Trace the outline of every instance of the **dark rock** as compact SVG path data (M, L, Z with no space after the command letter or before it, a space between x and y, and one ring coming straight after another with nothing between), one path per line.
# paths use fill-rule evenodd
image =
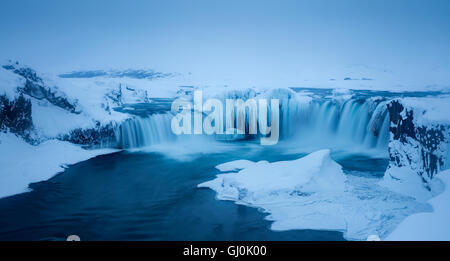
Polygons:
M11 64L9 65L4 65L3 68L11 71L23 77L26 81L24 87L18 87L19 92L26 94L30 96L39 100L46 100L52 104L59 107L64 109L73 113L80 113L76 107L76 102L70 102L64 94L58 93L51 88L45 85L43 81L37 74L33 69L25 67L17 67Z
M92 78L97 77L118 78L122 78L127 77L125 78L144 79L149 79L149 80L169 77L175 75L171 73L166 73L158 72L151 70L144 70L128 69L126 70L108 70L110 71L98 70L76 71L59 75L59 77L64 78Z
M403 105L399 101L395 100L387 105L389 110L390 118L391 125L390 130L394 135L394 140L399 140L400 138L401 142L406 142L405 138L408 137L415 138L415 133L413 121L414 117L412 111L406 111L406 118L401 117L401 113L404 109Z
M102 125L97 121L96 127L87 129L78 128L70 131L69 133L59 137L60 140L67 141L76 144L84 145L88 147L117 147L116 142L115 133L113 124Z
M425 183L428 183L444 166L446 156L445 152L450 134L450 125L434 124L419 126L414 125L414 113L403 106L400 101L394 100L388 104L391 125L390 129L391 137L389 148L390 161L390 165L401 167L409 167L421 176Z
M29 134L33 127L32 118L32 110L31 101L20 94L20 96L15 99L11 101L4 95L0 96L0 130L5 131L9 131L18 135L26 139L29 139Z

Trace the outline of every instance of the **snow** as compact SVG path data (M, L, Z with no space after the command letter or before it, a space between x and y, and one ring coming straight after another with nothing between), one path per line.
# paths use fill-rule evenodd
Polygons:
M445 189L442 193L428 201L433 206L433 212L429 213L417 213L406 218L385 240L400 241L450 241L450 228L449 224L450 216L450 169L437 174L436 178L442 181L445 185Z
M332 98L337 101L342 103L347 100L351 99L353 96L351 90L347 89L339 88L335 89L333 89L332 94Z
M93 150L86 150L70 143L56 140L49 140L37 146L32 146L13 134L9 133L0 133L0 198L29 191L28 184L45 180L64 170L64 166L77 163L99 155L115 152L116 150L109 149Z
M448 190L438 197L431 199L434 194L427 189L419 176L412 169L391 167L381 182L377 180L345 175L339 165L331 159L329 150L321 150L296 160L275 162L239 160L218 165L217 169L222 172L217 178L198 185L216 190L218 199L231 200L237 203L260 208L270 215L265 218L274 221L270 229L277 230L302 229L314 229L342 231L347 238L364 240L368 237L378 236L383 239L408 215L429 210L427 202L434 206L435 212L417 214L407 219L387 238L394 240L405 235L413 239L411 227L421 225L419 231L430 226L425 220L430 217L439 225L449 213L442 205L448 195ZM96 121L106 124L112 121L119 123L131 116L111 109L122 104L148 102L148 98L163 98L176 97L184 86L195 86L191 90L204 90L204 97L223 97L236 91L259 98L275 97L282 99L291 97L306 105L312 101L311 93L304 92L296 93L288 89L273 86L298 86L293 82L288 84L278 83L272 85L265 83L258 84L242 81L228 81L208 80L203 77L179 74L173 77L156 79L110 78L106 77L80 78L61 78L54 75L42 75L44 83L58 93L76 102L80 114L71 113L44 100L38 100L31 97L33 126L39 137L46 141L37 146L30 145L12 134L0 134L0 197L26 192L30 183L45 180L64 170L63 165L76 163L115 150L85 150L73 144L51 139L77 128L87 128L95 126ZM332 79L302 81L308 87L333 88L332 99L343 102L352 97L352 89L408 90L391 81L387 81L384 73L377 74L352 72ZM450 117L448 113L449 94L435 97L401 98L401 103L414 111L414 121L420 126L439 123L450 123ZM176 143L162 146L153 146L150 150L165 151L178 160L189 159L186 154L200 155L212 151L229 150L233 147L205 142L205 146L198 146L198 140L194 140L199 151L192 151L191 146L180 146ZM17 95L16 87L24 85L23 78L0 67L0 93L12 97ZM122 97L119 105L107 95L119 90L121 85ZM408 155L414 159L420 156L417 151L407 151ZM430 185L440 188L440 178ZM429 238L439 237L431 228ZM450 184L448 178L440 177L446 186ZM390 142L392 146L401 145ZM431 90L426 88L417 88L423 90Z
M209 187L219 192L222 197L237 200L241 198L240 191L245 190L245 197L253 198L268 193L290 193L294 191L298 191L304 193L315 192L321 190L336 190L343 191L344 187L345 177L340 166L329 157L330 150L320 150L305 157L294 161L283 161L271 163L264 161L260 161L252 164L248 161L236 161L216 166L218 169L227 170L234 168L243 168L239 173L218 175L218 178L212 181L200 184L199 187Z
M19 86L23 86L25 81L23 78L15 74L10 71L4 69L4 68L0 67L0 95L2 95L6 94L6 96L12 98L16 96L17 95L16 88Z
M237 161L233 161L217 165L216 168L221 171L223 172L228 171L234 171L250 167L250 166L255 164L254 162L247 160L235 160Z
M450 104L450 95L443 95L435 97L428 97L414 98L410 97L399 99L402 104L408 109L414 111L414 120L416 124L421 126L432 124L446 124L450 123L450 115L448 112Z
M257 98L277 98L284 99L288 96L306 104L312 101L311 93L296 93L288 89L289 86L300 86L295 84L276 84L272 85L262 84L252 84L242 81L212 79L199 75L177 73L165 78L149 79L139 79L127 77L109 77L101 76L89 78L61 78L57 74L37 73L42 78L45 85L50 87L52 91L63 97L67 97L69 101L76 102L77 111L81 111L81 115L66 113L54 105L29 97L33 102L33 122L37 129L39 135L48 138L54 138L77 127L89 128L95 126L95 122L106 124L113 122L120 123L129 118L128 114L115 111L113 108L132 103L149 102L148 98L172 98L180 95L179 91L188 86L196 90L202 90L204 99L211 97L222 97L227 94L234 93L247 93ZM350 74L345 73L345 77L333 77L333 82L326 78L328 86L308 84L305 87L324 87L333 89L333 99L340 100L346 100L352 97L351 89L362 89L357 83L372 84L379 78L368 72L368 68L363 67L363 72L357 73L352 69ZM434 121L443 121L450 122L450 120L445 112L450 98L448 96L439 98L407 98L401 99L424 112L419 119L428 119ZM10 71L0 67L0 82L1 90L11 96L16 95L16 86L23 86L24 79ZM113 100L110 96L116 94L121 90L122 97L119 103ZM364 78L370 78L373 80L361 80ZM342 80L349 77L353 80ZM374 89L369 86L365 89ZM358 73L361 76L355 77Z
M80 114L73 114L68 111L56 106L51 105L50 103L44 100L43 101L32 99L32 114L33 126L35 129L37 135L42 139L46 139L60 136L68 133L72 130L78 128L87 128L95 126L95 122L89 116L84 113Z
M127 84L115 79L106 79L103 81L100 79L72 79L60 78L56 77L48 77L44 78L44 82L56 86L69 97L77 100L77 104L83 113L89 117L104 124L114 121L120 122L127 118L127 115L113 110L114 107L119 107L120 105L113 102L107 95L119 91L119 86L122 86L122 103L131 103L144 102L142 94L146 90L142 90L141 97L135 97L137 96L136 92L130 91L126 88Z
M386 172L383 178L380 182L379 185L383 186L391 190L404 195L413 197L418 200L424 202L428 200L433 196L432 192L425 187L425 184L419 175L410 168L408 167L401 167L391 166Z
M428 204L417 202L412 198L391 191L377 184L378 179L361 177L352 175L344 174L340 165L331 159L329 150L320 150L299 159L291 161L269 162L265 161L253 162L245 160L234 161L216 166L219 170L227 172L219 175L213 180L198 184L199 188L209 188L216 191L218 200L230 200L239 204L259 208L269 215L265 218L272 221L271 229L277 231L297 229L308 229L341 231L347 239L358 240L366 240L369 236L374 235L384 238L407 216L411 214L430 210Z

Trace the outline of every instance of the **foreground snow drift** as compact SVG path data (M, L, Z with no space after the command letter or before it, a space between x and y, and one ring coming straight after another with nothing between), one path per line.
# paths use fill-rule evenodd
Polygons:
M428 204L420 203L409 197L393 192L377 184L378 179L362 177L344 174L340 165L331 159L329 150L320 150L298 160L269 163L265 161L255 162L240 160L218 165L217 169L229 173L219 174L216 179L198 185L198 187L205 187L210 188L217 192L217 198L221 200L231 200L239 204L260 208L268 214L267 219L274 221L270 229L277 230L306 229L342 231L347 239L365 240L369 235L377 235L381 238L385 238L406 216L421 211L432 211Z
M427 240L434 241L446 241L450 240L450 226L448 225L450 218L450 170L442 171L437 175L437 179L439 179L445 184L445 188L444 192L428 201L433 206L433 213L420 213L407 217L387 238L387 240L397 240L406 241L404 240L421 241Z
M51 140L44 142L37 146L32 146L13 134L8 134L0 133L0 198L28 191L28 184L45 180L64 170L64 165L77 163L99 155L116 151L111 149L93 150L87 150L83 149L79 146L64 141Z

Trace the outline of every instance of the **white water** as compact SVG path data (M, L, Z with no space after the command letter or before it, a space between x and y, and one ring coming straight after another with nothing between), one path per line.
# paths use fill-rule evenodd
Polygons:
M340 146L340 147L357 146L361 146L369 149L373 148L382 150L386 149L389 139L389 117L385 103L371 104L371 102L362 102L352 99L342 103L333 100L319 101L313 101L308 104L291 102L291 101L284 102L285 108L282 109L282 122L281 131L284 139L294 139L298 144L303 146L312 145L325 148ZM374 106L376 109L369 109Z
M165 113L163 114L154 114L147 117L135 117L124 122L116 129L116 138L120 148L126 149L144 147L171 141L175 140L176 136L172 133L170 124L172 116L173 115Z
M290 142L303 146L326 147L349 147L360 146L364 148L386 150L389 138L389 117L385 102L361 101L350 99L341 103L337 101L320 99L309 102L300 101L293 98L288 98L280 100L280 127L281 139ZM116 136L119 147L127 149L145 147L177 140L177 136L171 132L171 125L172 114L164 113L162 114L153 114L146 117L135 117L124 122L116 129ZM249 129L248 117L244 117L246 122L246 129ZM235 118L242 119L241 113L237 112Z

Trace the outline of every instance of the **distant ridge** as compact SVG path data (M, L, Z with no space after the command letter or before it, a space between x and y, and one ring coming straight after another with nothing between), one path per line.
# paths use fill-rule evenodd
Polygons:
M91 70L73 71L68 73L60 74L59 77L64 78L92 78L97 77L118 78L125 78L123 77L138 79L154 79L165 78L170 77L176 75L172 73L166 73L158 72L153 70L133 69L128 69L126 70L107 70L109 71L101 70Z

